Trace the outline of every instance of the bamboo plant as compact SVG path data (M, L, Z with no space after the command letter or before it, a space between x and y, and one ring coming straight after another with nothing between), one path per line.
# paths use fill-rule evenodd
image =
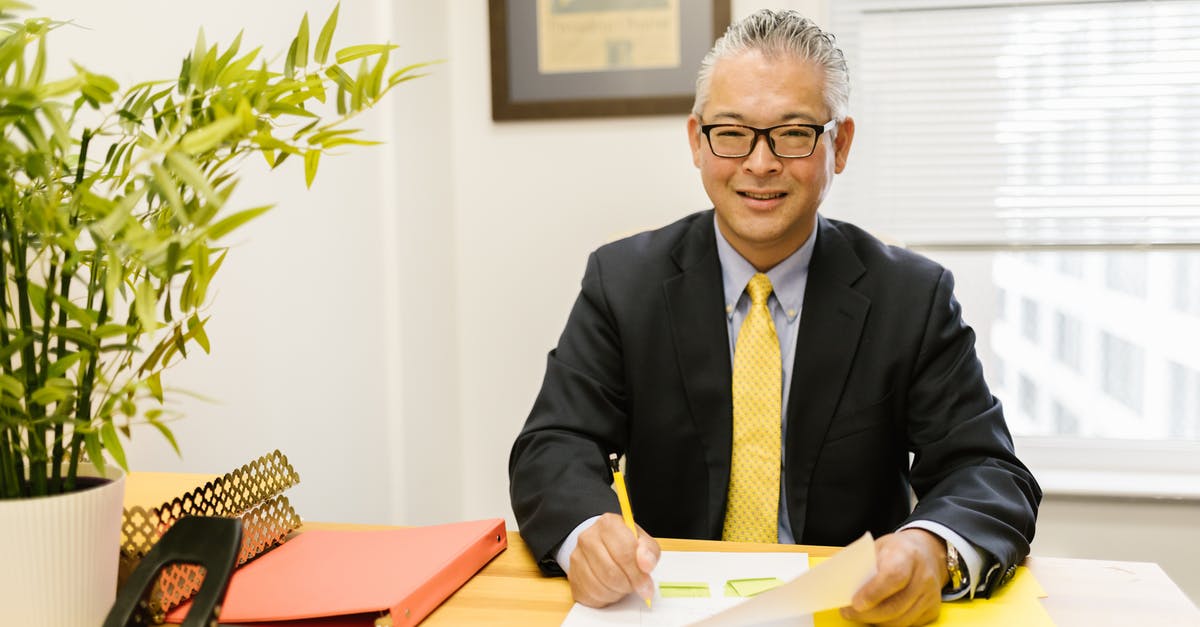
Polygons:
M393 44L368 44L331 48L339 10L337 6L313 38L306 13L288 52L278 61L268 61L258 48L243 52L241 33L228 46L208 45L202 30L176 77L120 88L114 79L76 64L68 77L46 77L48 39L67 23L41 17L21 19L16 14L30 7L11 0L0 0L0 267L5 283L0 295L0 500L54 494L76 489L79 465L90 463L102 471L108 459L127 470L122 440L138 422L152 425L179 451L168 424L175 415L166 401L162 372L198 349L208 353L205 308L207 291L227 252L219 241L270 207L226 208L238 181L238 168L249 158L263 158L272 170L290 159L302 161L305 183L311 185L322 155L341 147L372 144L345 123L378 103L396 85L418 76L423 63L390 70Z

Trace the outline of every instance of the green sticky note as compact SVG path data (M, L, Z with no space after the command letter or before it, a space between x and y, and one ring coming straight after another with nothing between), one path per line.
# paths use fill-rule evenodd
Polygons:
M659 588L661 596L665 598L710 597L710 592L708 584L704 582L659 582Z
M730 597L752 597L779 586L783 584L783 581L775 577L767 578L751 578L728 580L725 587L725 596Z

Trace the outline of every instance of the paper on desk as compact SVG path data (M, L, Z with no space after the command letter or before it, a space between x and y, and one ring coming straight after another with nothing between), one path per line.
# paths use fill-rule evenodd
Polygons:
M833 556L780 587L763 593L717 614L694 623L694 627L739 627L772 623L811 614L823 610L846 606L860 586L875 574L876 563L873 537L868 533Z
M567 627L603 627L615 625L636 625L644 627L681 627L719 612L746 599L724 596L727 580L760 577L776 577L785 581L793 579L808 569L808 554L775 552L759 553L699 552L663 551L653 574L656 588L651 610L637 595L632 594L606 608L592 608L576 603L562 624ZM658 584L683 583L705 586L706 597L663 596ZM804 623L793 623L788 626L803 627Z
M652 609L646 608L643 601L634 594L612 605L598 609L575 604L563 623L564 627L603 627L613 625L630 625L672 627L694 624L709 627L724 625L742 626L775 624L793 626L812 625L811 613L820 609L845 606L860 585L875 572L874 541L867 535L829 559L816 569L809 570L807 554L798 553L664 552L653 574L656 586ZM726 597L724 589L727 580L774 576L789 583L751 598ZM657 588L657 584L663 582L708 582L712 597L662 597Z

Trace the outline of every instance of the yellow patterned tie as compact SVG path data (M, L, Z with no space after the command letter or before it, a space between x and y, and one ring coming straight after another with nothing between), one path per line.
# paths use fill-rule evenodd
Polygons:
M731 473L722 539L730 541L774 543L778 541L778 508L780 489L781 419L781 387L782 383L780 347L774 324L766 303L773 287L766 275L758 272L746 286L751 299L751 306L738 334L734 357L732 390L733 394L733 433Z

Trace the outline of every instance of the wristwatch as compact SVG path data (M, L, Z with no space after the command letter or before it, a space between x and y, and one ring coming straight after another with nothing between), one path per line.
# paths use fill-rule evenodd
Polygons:
M946 565L949 578L946 589L943 591L947 594L952 594L957 593L964 589L969 583L969 574L962 563L958 552L952 543L946 541Z

